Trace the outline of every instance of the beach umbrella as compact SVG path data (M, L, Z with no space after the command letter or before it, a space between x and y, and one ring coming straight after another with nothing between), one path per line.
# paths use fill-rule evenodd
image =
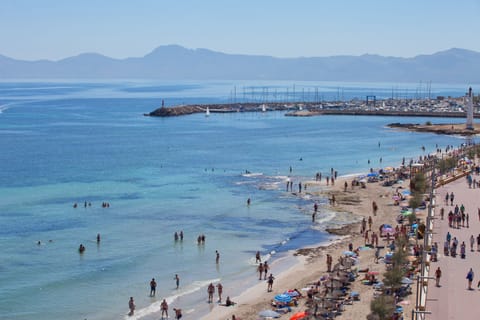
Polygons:
M386 172L392 172L393 171L393 167L385 167L384 170Z
M345 251L344 250L343 255L350 256L356 256L356 253L355 253L351 251Z
M402 284L408 284L406 285L411 284L414 282L412 280L406 277L403 277L401 281Z
M386 227L382 228L382 235L389 234L394 234L394 229L390 227L388 227L384 228Z
M407 189L403 190L401 193L403 194L401 195L407 196L411 194L411 191Z
M292 297L290 295L286 294L279 294L274 297L274 299L275 301L285 303L289 303L292 299Z
M290 317L290 320L299 320L304 318L308 315L307 312L303 311L302 312L298 312L294 314Z
M277 318L281 316L281 314L272 310L267 310L269 309L258 312L258 315L263 318Z

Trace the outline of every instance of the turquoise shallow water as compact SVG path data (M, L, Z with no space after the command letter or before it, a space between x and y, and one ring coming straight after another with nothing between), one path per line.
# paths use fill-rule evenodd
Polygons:
M158 302L161 297L168 297L172 304L190 311L186 318L194 319L205 307L205 290L208 282L222 280L226 293L239 291L239 279L253 279L252 257L258 249L265 256L274 251L273 259L290 249L327 240L321 227L333 216L323 208L320 222L312 227L309 213L314 199L299 198L284 192L284 184L291 165L293 181L311 179L317 170L327 175L332 166L342 175L365 172L372 166L398 165L402 157L420 156L424 145L430 152L437 146L463 143L463 138L389 130L384 125L398 119L380 117L329 116L306 118L285 117L282 113L213 114L207 118L202 114L166 119L144 117L143 113L153 110L165 97L167 104L226 101L230 99L231 82L200 83L98 82L0 82L0 309L5 319L118 319L126 316L128 297L135 296L139 315L145 315L145 319L158 318ZM350 85L343 92L354 95L389 92L391 84ZM148 298L148 283L153 276L159 284L156 299ZM447 122L458 120L401 118L405 122ZM463 87L437 88L438 95L444 92L463 94ZM185 241L174 243L172 234L181 229L185 234ZM322 84L327 93L338 94L338 84ZM198 247L195 238L203 232L206 236L206 245ZM173 277L177 272L181 278L181 289L176 291ZM221 252L220 267L215 266L215 249ZM81 242L88 248L82 256L76 250ZM98 246L94 238L101 232L102 240ZM101 208L101 202L110 202L110 208ZM83 201L91 202L92 207L83 208ZM259 174L242 175L246 170ZM245 206L250 196L253 205ZM272 83L280 88L284 83Z

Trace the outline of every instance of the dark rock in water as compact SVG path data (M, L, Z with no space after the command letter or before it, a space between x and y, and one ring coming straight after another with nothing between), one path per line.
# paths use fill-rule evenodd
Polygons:
M162 107L155 110L149 113L148 115L151 116L165 117L176 116L192 114L197 113L201 113L206 111L206 109L202 107L198 106L181 106L183 107L168 108Z

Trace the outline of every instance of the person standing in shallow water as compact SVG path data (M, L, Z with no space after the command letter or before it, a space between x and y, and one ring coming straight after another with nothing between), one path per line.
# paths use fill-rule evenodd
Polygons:
M129 309L130 311L128 315L131 316L133 316L134 315L135 305L133 297L130 297L129 304Z
M180 288L179 287L180 282L180 278L179 278L178 274L175 274L174 280L176 281L176 289Z
M157 286L156 282L154 278L152 278L152 280L150 282L150 289L151 287L150 293L150 297L154 297L156 292L156 286Z
M167 319L168 317L168 305L165 299L164 298L161 304L161 314L163 320L164 317L164 313L166 316Z
M261 258L260 251L257 251L256 254L256 263L261 263Z
M215 288L213 284L214 283L210 283L207 289L208 295L208 303L212 303L213 301L213 297L215 290Z
M264 280L268 279L267 278L267 274L269 269L270 269L268 263L267 265L267 261L265 261L264 264Z

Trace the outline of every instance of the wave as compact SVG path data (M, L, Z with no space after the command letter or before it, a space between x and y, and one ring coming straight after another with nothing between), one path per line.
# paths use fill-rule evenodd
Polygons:
M165 298L165 299L170 306L174 301L180 297L194 293L202 288L207 286L211 283L220 281L220 278L213 279L200 281L195 281L191 284L187 285L184 289L175 290L176 293L172 295ZM124 320L136 320L159 312L161 304L163 299L160 300L156 301L149 305L143 308L135 310L135 314L131 316L129 315L125 315ZM194 311L194 309L192 309L185 313L190 313Z
M257 173L247 173L241 175L244 177L254 177L261 176L264 174L259 172Z
M10 103L8 104L0 105L0 114L1 114L5 111L10 108L10 106L14 103Z

